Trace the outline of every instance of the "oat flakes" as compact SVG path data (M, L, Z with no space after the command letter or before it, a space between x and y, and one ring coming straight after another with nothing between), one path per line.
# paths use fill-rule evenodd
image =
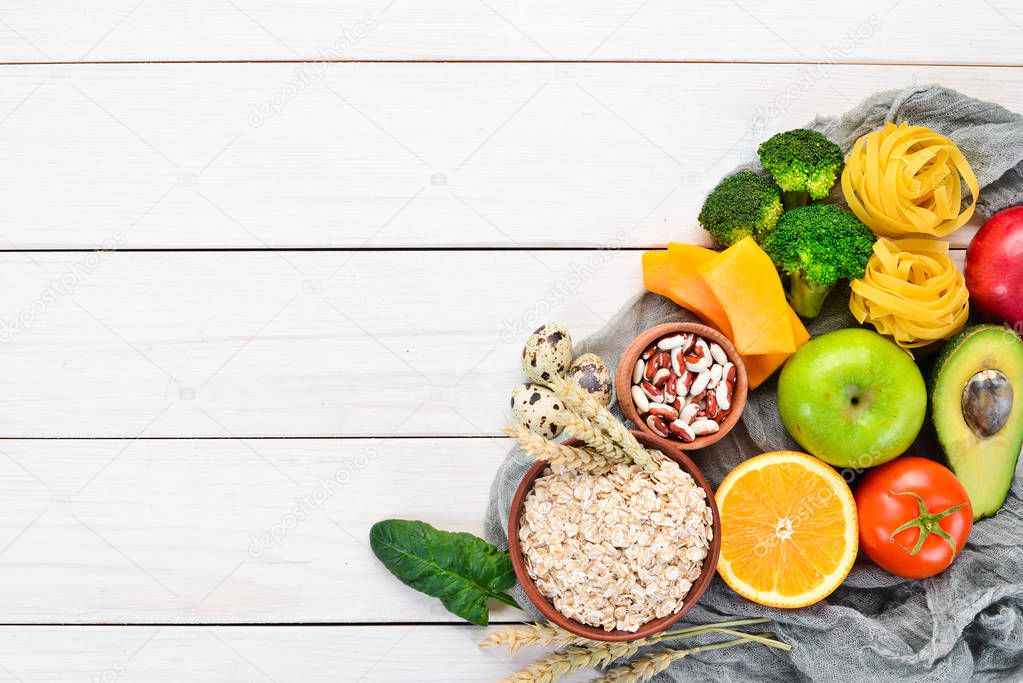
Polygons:
M650 620L665 617L682 609L685 597L700 574L712 537L712 513L703 490L673 461L657 453L661 467L651 474L636 464L615 464L592 471L544 470L526 497L518 533L525 564L538 589L562 614L581 623L605 629L634 632Z

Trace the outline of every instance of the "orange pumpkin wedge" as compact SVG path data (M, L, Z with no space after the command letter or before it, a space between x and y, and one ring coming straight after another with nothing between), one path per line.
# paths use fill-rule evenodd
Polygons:
M722 260L724 254L701 247L671 242L666 250L645 252L642 259L644 284L649 291L662 295L694 313L702 320L735 341L735 328L744 328L748 337L755 338L764 333L756 331L751 321L750 307L762 306L763 298L756 293L761 289L777 290L772 297L780 292L783 308L773 315L784 317L789 327L793 350L761 353L740 352L746 366L750 388L755 388L768 379L788 358L794 350L809 340L809 335L801 321L784 299L779 278L772 265L768 273L761 262L754 267L761 269L753 275L741 275L747 286L721 288L720 294L728 298L727 308L717 292L710 287L704 274L716 268L719 264L736 265ZM785 341L789 338L781 331L782 342L762 342L767 347L787 348ZM745 247L744 251L755 256L760 249L754 243L755 249ZM740 260L750 258L732 251L730 257ZM737 266L742 274L742 263Z
M698 271L701 266L719 257L718 253L710 249L677 243L670 243L668 247L669 261L672 269L669 281L672 294L669 298L694 312L706 322L720 331L727 337L732 338L732 325L721 303Z
M740 464L726 476L715 495L722 526L722 549L717 570L724 581L739 594L759 604L785 608L805 607L822 600L838 587L852 568L858 549L858 532L856 506L852 493L843 478L823 461L803 453L780 451L757 456Z
M787 353L773 354L746 355L742 356L747 373L747 377L749 388L753 389L759 386L778 370L786 361L792 355Z
M748 381L750 388L755 388L765 381L781 367L792 354L788 353L777 353L773 354L746 355L742 357L747 371ZM797 349L809 340L810 336L799 317L792 309L788 307L789 318L791 323L793 338Z
M642 256L642 267L644 287L649 291L671 298L669 286L671 271L668 252L662 250L645 252Z
M796 346L789 306L776 269L770 258L750 236L734 244L716 257L699 266L698 271L723 308L733 328L732 340L741 355L764 354L790 354L795 352Z

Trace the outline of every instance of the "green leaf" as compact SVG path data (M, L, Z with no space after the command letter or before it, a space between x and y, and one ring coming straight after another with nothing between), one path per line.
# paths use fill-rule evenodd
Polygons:
M386 568L402 582L416 590L439 599L449 611L476 625L485 626L489 623L488 599L495 599L518 608L514 600L504 592L516 584L516 577L508 554L472 534L441 531L424 522L392 519L378 522L370 529L370 542L373 552Z

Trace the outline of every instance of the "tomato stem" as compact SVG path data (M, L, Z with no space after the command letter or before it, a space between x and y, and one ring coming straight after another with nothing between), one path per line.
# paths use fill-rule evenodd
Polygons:
M896 535L905 530L916 527L920 530L918 540L913 549L908 552L912 557L920 551L927 537L933 534L945 541L950 546L954 557L957 551L956 543L952 537L940 527L940 520L952 514L964 506L964 502L937 513L931 513L922 497L916 493L911 491L895 492L889 488L889 495L911 495L917 500L919 507L919 515L903 524L894 530L889 538L893 542Z

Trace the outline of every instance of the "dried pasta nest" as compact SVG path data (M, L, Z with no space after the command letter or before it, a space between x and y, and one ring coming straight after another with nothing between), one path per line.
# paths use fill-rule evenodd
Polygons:
M916 239L890 240L881 237L875 244L863 277L852 281L849 308L859 323L870 322L881 334L889 336L901 347L909 351L953 336L966 326L969 313L969 296L964 277L948 254L949 244L934 240Z
M712 512L703 489L675 462L662 456L657 470L650 472L635 464L614 464L592 471L546 469L527 494L518 532L526 567L540 592L567 618L602 629L635 632L647 621L668 616L682 609L685 598L700 573L712 539Z
M886 122L882 128L866 134L856 141L846 161L841 183L845 199L853 213L879 236L898 237L915 234L923 234L940 237L950 234L967 223L974 213L979 192L978 181L966 158L950 139L926 127ZM970 196L970 203L962 207L962 196L964 185Z

